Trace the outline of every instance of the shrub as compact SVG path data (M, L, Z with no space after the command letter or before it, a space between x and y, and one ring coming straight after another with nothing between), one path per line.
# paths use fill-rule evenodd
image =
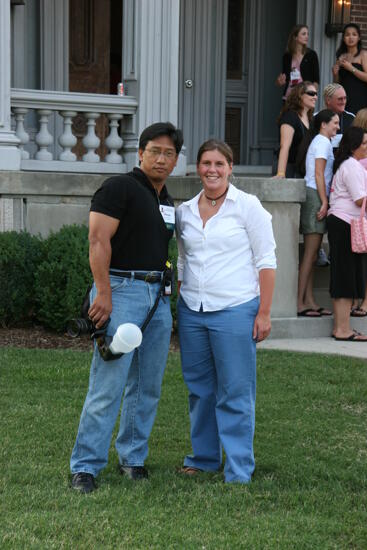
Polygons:
M45 259L40 264L36 272L35 281L35 292L38 306L37 313L37 319L45 326L58 331L64 330L67 319L79 316L82 302L86 290L92 279L89 266L88 251L88 229L84 226L71 225L63 227L59 232L53 233L44 241L45 251Z
M30 320L35 312L35 299L33 283L36 268L43 259L44 252L42 242L38 237L33 236L26 232L19 232L12 231L0 233L0 324L3 326L12 326L23 323Z

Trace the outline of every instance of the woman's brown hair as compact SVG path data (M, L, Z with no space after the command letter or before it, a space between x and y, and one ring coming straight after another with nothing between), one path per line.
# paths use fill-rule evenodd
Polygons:
M233 164L233 152L231 148L228 144L223 141L214 139L210 139L203 143L200 147L198 151L197 158L197 164L199 164L202 156L205 152L210 151L218 150L226 159L229 165Z
M308 26L304 24L298 24L293 27L290 33L288 38L286 51L288 52L292 57L296 50L296 39L301 29L304 28L308 29ZM302 50L302 54L304 55L307 49L307 45L304 45Z
M310 86L315 86L311 81L305 81L300 83L293 87L289 95L286 100L277 120L278 125L280 121L283 114L289 111L294 111L301 115L302 109L303 111L302 97L307 91ZM310 109L307 114L309 120L311 123L313 114L313 109Z

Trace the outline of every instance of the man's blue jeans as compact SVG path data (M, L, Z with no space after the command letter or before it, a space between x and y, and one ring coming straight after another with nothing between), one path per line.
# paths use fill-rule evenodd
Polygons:
M132 466L142 466L148 454L148 441L156 414L169 347L172 325L169 298L160 299L158 307L144 332L141 346L136 350L113 361L105 362L95 347L91 368L88 391L82 412L77 436L70 463L72 473L85 472L96 476L107 463L109 450L113 429L119 413L122 397L124 392L119 431L115 444L120 464ZM160 283L149 284L139 280L110 276L113 308L107 333L112 336L120 324L130 322L141 326L153 304L160 288ZM91 291L91 302L95 298L96 290L94 285Z
M226 455L224 474L226 482L249 483L255 467L253 441L255 425L256 375L256 343L252 337L253 326L259 305L258 298L237 306L214 312L194 311L188 308L181 297L178 302L178 323L183 376L189 390L189 405L193 454L185 457L184 465L207 471L215 471L220 468L222 461L222 446Z

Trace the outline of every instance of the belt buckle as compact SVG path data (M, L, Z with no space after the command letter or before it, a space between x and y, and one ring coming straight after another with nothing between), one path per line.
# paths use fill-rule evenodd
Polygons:
M144 282L150 283L155 281L154 280L156 276L153 272L149 272L145 275L144 280Z

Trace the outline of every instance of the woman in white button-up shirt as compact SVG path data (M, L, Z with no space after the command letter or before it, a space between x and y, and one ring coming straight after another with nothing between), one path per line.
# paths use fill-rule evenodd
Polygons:
M275 279L275 246L270 215L261 205L258 199L239 190L229 183L233 162L232 150L224 142L209 140L199 148L197 168L204 190L191 200L179 206L176 217L176 230L179 248L178 273L180 296L178 303L178 318L183 376L189 390L192 454L186 456L182 472L191 475L199 471L216 471L221 467L223 447L226 455L224 474L226 482L248 483L254 470L253 440L255 420L256 372L256 343L269 335L271 327L270 311Z

